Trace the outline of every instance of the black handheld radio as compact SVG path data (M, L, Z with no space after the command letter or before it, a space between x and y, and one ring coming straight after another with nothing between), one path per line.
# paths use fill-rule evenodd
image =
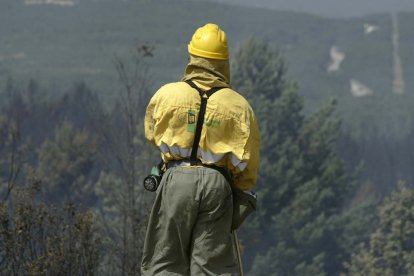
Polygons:
M145 189L151 192L155 192L157 189L161 181L163 172L161 168L161 167L163 163L161 162L159 165L155 166L152 167L150 175L144 178L143 184Z

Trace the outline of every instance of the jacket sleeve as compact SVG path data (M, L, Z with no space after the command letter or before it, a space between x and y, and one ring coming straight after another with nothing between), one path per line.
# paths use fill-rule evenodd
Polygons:
M155 141L154 132L155 122L154 115L157 102L157 92L151 99L148 105L146 110L144 122L145 136L147 140L151 142L151 144L156 145Z
M247 165L245 169L235 177L235 188L243 190L249 190L255 187L257 178L258 171L260 160L260 133L256 119L253 111L251 111L250 122L250 131L249 136L247 142L245 146L245 156L250 157L245 161L247 161Z

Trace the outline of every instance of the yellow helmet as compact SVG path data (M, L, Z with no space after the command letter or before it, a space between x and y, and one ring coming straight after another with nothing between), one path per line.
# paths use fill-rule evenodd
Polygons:
M225 32L220 29L218 25L209 23L204 26L199 28L198 28L192 37L192 39L188 45L188 52L193 55L212 59L227 60L229 57L229 53L226 36Z

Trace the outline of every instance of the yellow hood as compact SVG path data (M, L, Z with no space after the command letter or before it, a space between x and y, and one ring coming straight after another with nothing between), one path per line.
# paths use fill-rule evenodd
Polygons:
M220 60L208 59L196 56L190 55L190 60L186 68L183 76L182 81L185 81L191 79L197 82L201 87L205 89L215 87L226 87L230 88L230 77L229 60Z

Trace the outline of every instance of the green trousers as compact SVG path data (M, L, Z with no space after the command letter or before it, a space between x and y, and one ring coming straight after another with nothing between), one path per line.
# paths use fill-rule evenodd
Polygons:
M156 198L150 216L147 230L141 267L141 275L236 275L237 267L235 253L233 248L231 232L232 210L233 206L231 187L222 175L214 169L202 167L173 167L166 172L157 191Z

